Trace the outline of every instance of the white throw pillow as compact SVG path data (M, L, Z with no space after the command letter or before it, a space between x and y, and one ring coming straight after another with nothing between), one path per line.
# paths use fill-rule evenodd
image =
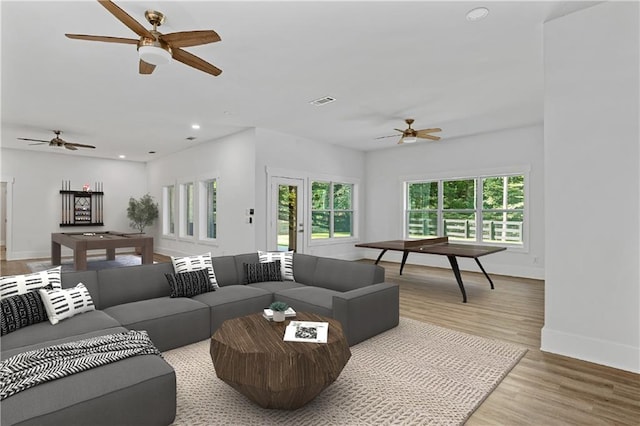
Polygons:
M61 266L43 271L25 275L4 276L0 278L0 300L9 297L24 294L30 291L34 291L49 285L54 289L61 289L61 279L60 274L61 270Z
M75 287L67 289L59 289L55 290L41 289L39 291L50 321L53 326L63 319L70 318L77 314L95 310L95 307L89 292L83 284L79 283Z
M280 260L281 270L281 275L283 280L287 280L294 281L293 268L293 251L281 252L272 252L258 251L258 254L260 263L264 263L271 262L276 260Z
M204 269L208 269L211 284L215 289L219 288L215 275L212 263L211 252L200 255L181 257L171 257L175 273L181 273Z

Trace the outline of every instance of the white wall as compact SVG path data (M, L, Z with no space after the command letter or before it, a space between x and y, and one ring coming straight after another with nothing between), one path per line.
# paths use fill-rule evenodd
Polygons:
M639 4L635 2L607 2L555 20L545 24L545 84L546 252L546 272L545 325L542 331L543 350L640 373L640 252L639 201L640 177L639 144ZM575 225L567 228L569 220Z
M368 241L376 241L403 238L403 181L447 177L461 177L516 168L529 170L528 189L526 197L529 228L527 249L510 250L484 257L480 260L489 273L520 276L541 279L544 275L544 201L543 126L532 126L454 139L444 139L439 142L421 142L366 153L366 207L367 213L366 234ZM410 263L450 268L447 258L442 256L410 255L406 262ZM459 263L462 270L480 271L472 259L461 259ZM401 261L401 252L388 252L383 259ZM378 251L364 249L363 254L369 258L376 258Z
M178 185L187 181L194 181L212 178L218 178L217 207L217 241L213 244L208 244L201 241L161 236L160 220L155 228L155 247L157 252L176 256L198 254L210 251L214 255L237 254L256 250L254 225L246 223L246 209L254 206L255 194L255 131L252 129L210 142L199 144L191 148L147 163L147 171L149 191L160 204L162 200L162 187L168 185Z
M50 257L51 233L62 232L116 231L127 232L134 232L129 226L126 211L129 198L143 196L146 192L145 164L137 162L99 159L87 157L79 157L67 154L18 150L0 148L2 178L12 178L11 188L12 200L8 200L8 206L13 212L7 214L11 219L12 241L8 243L7 252L8 260L44 257ZM71 180L72 188L81 190L83 183L103 182L104 191L104 227L60 227L61 217L61 196L59 192L63 180ZM71 251L63 248L63 255L70 255Z
M323 256L348 259L360 258L359 251L354 247L355 243L363 238L365 218L364 209L365 185L364 179L365 157L363 152L347 148L320 143L266 129L256 129L256 204L256 239L257 247L262 250L267 249L267 202L268 184L267 173L282 172L289 177L303 178L307 180L329 178L335 179L346 178L356 180L360 193L360 203L357 207L357 226L360 233L360 239L350 239L338 244L319 244L315 242L305 249L305 253Z

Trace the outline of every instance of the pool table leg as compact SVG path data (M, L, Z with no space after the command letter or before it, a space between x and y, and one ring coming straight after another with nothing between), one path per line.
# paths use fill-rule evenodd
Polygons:
M383 256L387 251L387 249L383 249L382 251L377 258L375 262L376 266L377 265Z
M86 249L81 249L76 247L74 250L74 262L75 270L78 271L82 271L87 270L87 253Z
M115 260L116 252L115 248L107 248L106 251L106 259L109 260Z
M467 298L460 271L456 257L452 255L447 255L456 279L462 294L463 298L463 303L467 303Z
M51 262L53 266L61 265L61 246L59 243L52 241L51 244Z
M153 243L151 242L143 245L142 250L142 264L153 264Z

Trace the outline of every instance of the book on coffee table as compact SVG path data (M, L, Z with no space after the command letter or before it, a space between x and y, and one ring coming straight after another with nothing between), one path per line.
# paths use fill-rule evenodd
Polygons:
M263 312L263 317L268 320L271 321L273 320L273 310L266 308ZM285 318L291 318L296 316L296 313L293 308L289 307L285 312Z
M285 330L284 341L299 342L326 343L328 334L328 322L291 321Z

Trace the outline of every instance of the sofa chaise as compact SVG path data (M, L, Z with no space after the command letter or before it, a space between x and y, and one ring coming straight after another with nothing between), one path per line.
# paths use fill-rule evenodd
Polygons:
M167 263L61 274L62 288L70 288L81 282L88 289L96 309L77 315L52 325L47 321L25 327L3 336L1 340L1 359L32 349L130 330L145 330L157 348L163 351L208 339L225 320L261 311L275 300L285 301L297 311L312 312L337 319L341 322L348 342L352 345L396 326L399 320L399 292L398 285L384 282L384 269L376 265L298 254L293 254L293 281L268 281L245 284L245 264L259 263L257 252L231 256L212 257L212 262L218 286L217 290L190 297L169 298L170 290L165 274L174 274L173 264ZM29 388L3 400L1 406L1 425L82 425L169 424L175 419L176 399L176 381L174 369L158 355L143 355L126 359Z

